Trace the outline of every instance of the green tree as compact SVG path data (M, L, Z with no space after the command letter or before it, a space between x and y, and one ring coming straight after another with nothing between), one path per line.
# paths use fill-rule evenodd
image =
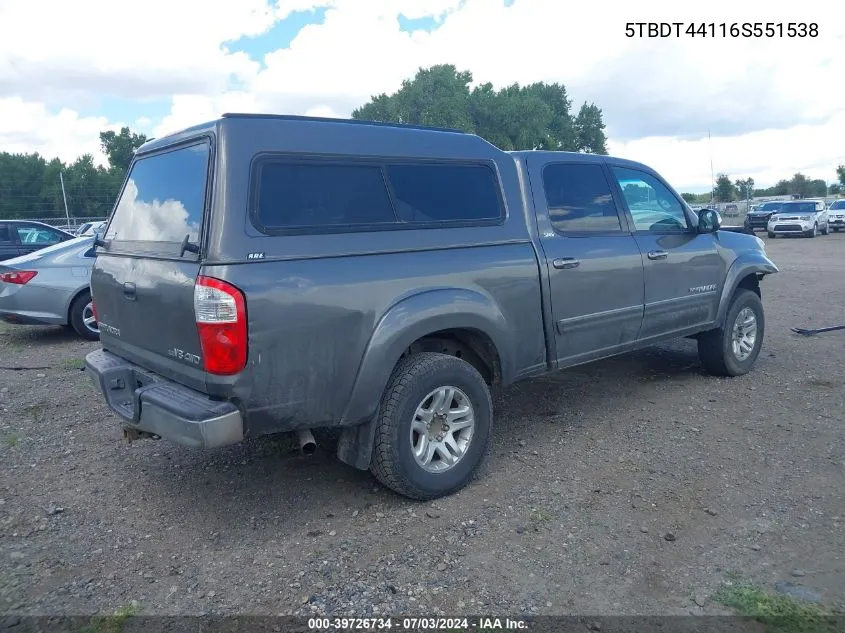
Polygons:
M136 150L148 139L145 135L132 132L129 127L123 126L118 134L112 130L101 132L99 136L102 150L108 160L109 164L112 169L119 169L123 174L127 170Z
M423 125L458 129L467 131L472 128L469 110L470 84L473 76L468 72L458 72L454 65L439 65L426 69L420 68L414 78L404 80L398 92L390 96L383 94L373 98L371 102L353 111L351 118Z
M584 104L575 120L570 113L571 104L564 86L558 83L548 84L540 82L522 86L516 83L497 91L489 82L470 89L472 74L447 64L419 70L413 78L405 80L396 93L375 95L370 101L353 111L352 119L417 124L458 129L477 134L503 150L536 149L578 151L606 153L606 139L601 111L597 106Z
M729 176L725 174L718 174L715 185L714 197L717 202L729 202L734 200L736 196L736 189Z
M739 198L743 200L753 197L754 185L754 179L750 177L744 180L740 179L735 181L735 186L737 190Z
M681 195L684 200L689 204L694 204L696 203L698 198L697 194L689 193L682 193Z
M590 104L584 103L581 108L575 120L576 144L578 151L597 154L607 154L606 143L606 137L604 132L605 126L602 120L602 111L594 104Z
M828 191L829 195L838 195L845 190L841 184L837 183L834 183L829 186Z
M808 187L808 182L807 177L800 173L796 173L789 182L788 191L789 194L798 196L802 198L807 196L809 188Z
M845 165L837 165L836 171L840 186L845 187Z
M807 195L811 197L824 197L827 192L827 185L825 181L821 179L815 179L808 182L808 191Z

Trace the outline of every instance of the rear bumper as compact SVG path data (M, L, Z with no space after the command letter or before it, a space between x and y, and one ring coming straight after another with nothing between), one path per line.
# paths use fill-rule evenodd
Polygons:
M143 369L103 349L99 349L88 354L85 361L86 369L104 396L109 407L122 418L124 424L138 430L148 432L187 446L203 448L214 448L230 445L242 441L244 436L243 419L237 407L229 401L216 401L203 394Z
M65 298L60 289L31 287L0 282L0 320L10 323L26 325L46 325L50 324L63 325L67 323L67 317L60 312L66 307Z

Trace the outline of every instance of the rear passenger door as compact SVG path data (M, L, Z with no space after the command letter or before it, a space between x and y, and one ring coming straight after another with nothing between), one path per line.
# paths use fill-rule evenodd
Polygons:
M0 223L0 262L5 260L14 258L20 255L17 238L17 234L14 230L14 225L7 223Z
M723 280L726 275L726 265L716 248L717 234L699 234L681 199L663 182L652 173L624 165L611 165L611 171L618 186L618 193L624 201L633 224L635 238L643 255L645 283L645 306L642 327L639 338L644 341L652 338L683 334L684 330L715 322Z
M548 270L552 312L555 323L557 361L562 366L572 365L613 354L636 340L641 324L643 312L643 268L640 250L615 199L603 164L598 161L581 162L569 161L540 163L540 159L528 157L535 203L538 207L539 234Z

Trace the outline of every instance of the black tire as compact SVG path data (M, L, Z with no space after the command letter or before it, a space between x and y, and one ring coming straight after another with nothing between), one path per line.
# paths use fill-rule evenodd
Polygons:
M735 377L746 374L751 370L760 352L765 332L765 320L762 302L756 293L750 290L742 288L737 290L728 309L723 327L703 333L698 340L698 352L701 363L708 372L714 375ZM732 338L734 326L738 316L744 308L750 308L756 319L757 330L753 349L747 358L740 360L734 353L732 346Z
M836 233L838 233L840 229L838 228L833 228L832 230Z
M89 307L91 303L91 296L89 291L84 291L77 296L72 303L69 312L69 325L79 336L87 340L95 341L99 339L99 331L88 327L85 323L85 319L88 315Z
M827 236L829 233L829 225L826 225L824 229L820 232L823 236Z
M774 239L776 238L776 234L770 231L768 231L767 234L769 238Z
M470 364L456 357L431 352L410 355L398 363L383 394L376 423L375 442L370 470L381 483L400 494L416 500L428 500L448 495L460 489L472 480L488 451L492 435L492 401L489 388L480 373ZM429 393L442 386L458 387L467 397L472 406L475 422L473 433L465 452L455 465L441 473L429 472L417 463L412 451L411 427L417 408Z
M814 238L817 237L818 233L818 225L814 223L814 226L806 236L810 238Z

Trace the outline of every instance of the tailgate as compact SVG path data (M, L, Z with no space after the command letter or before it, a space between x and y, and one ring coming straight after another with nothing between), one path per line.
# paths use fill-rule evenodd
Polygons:
M133 163L124 187L104 235L105 247L100 247L91 275L91 288L100 329L101 342L104 348L132 362L197 390L206 391L206 377L201 358L201 347L194 309L194 287L201 265L197 250L202 238L202 227L209 199L210 141L206 138L138 157ZM183 248L186 239L191 248Z

